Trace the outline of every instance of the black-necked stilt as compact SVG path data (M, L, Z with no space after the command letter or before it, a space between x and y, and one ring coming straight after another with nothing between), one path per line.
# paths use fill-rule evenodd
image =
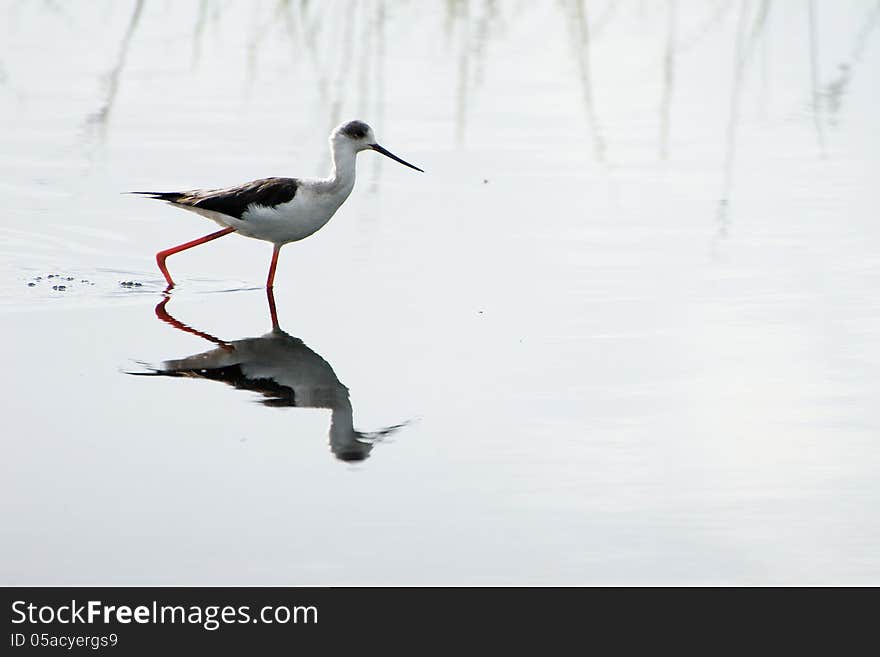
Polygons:
M340 382L329 363L300 340L286 333L279 327L272 290L267 291L273 330L264 335L228 342L188 326L171 316L166 307L171 297L165 296L155 309L158 318L180 330L197 335L217 345L215 349L183 358L165 361L142 372L129 372L134 375L197 378L224 382L236 388L253 391L263 395L262 404L275 407L323 408L331 411L329 442L332 453L341 461L361 461L367 458L376 442L400 429L402 424L391 426L367 434L353 427L353 411L347 387Z
M265 178L229 188L175 192L133 192L166 201L173 205L202 215L221 225L223 229L192 241L156 253L157 263L170 288L174 283L165 264L166 257L235 232L244 236L271 242L274 246L266 287L272 289L280 248L285 244L301 240L313 234L325 225L351 193L355 182L355 165L357 152L370 149L418 171L423 170L401 159L378 144L371 127L362 121L356 120L339 125L330 135L333 168L328 178Z

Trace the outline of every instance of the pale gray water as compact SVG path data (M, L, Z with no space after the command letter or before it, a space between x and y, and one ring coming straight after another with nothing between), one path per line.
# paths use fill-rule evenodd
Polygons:
M6 1L0 5L0 261L0 312L4 337L1 582L7 584L737 584L880 583L880 224L876 205L880 149L880 2L569 2L142 2L41 3ZM283 251L275 291L281 327L325 361L349 392L355 428L368 431L409 423L374 446L366 462L339 462L328 449L329 410L265 407L259 394L210 381L126 375L216 346L155 319L164 284L152 258L156 251L217 229L209 221L121 191L222 186L269 175L314 175L327 169L326 136L333 124L355 117L370 121L384 146L427 170L421 175L372 153L361 154L356 191L324 231ZM179 285L166 309L180 322L229 342L262 335L271 329L263 285L271 246L232 236L168 260Z

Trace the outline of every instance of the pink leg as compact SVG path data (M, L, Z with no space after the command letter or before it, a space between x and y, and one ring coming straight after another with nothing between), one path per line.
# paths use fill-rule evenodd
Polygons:
M169 273L165 264L165 259L169 256L208 242L228 234L235 231L235 228L229 227L203 237L171 248L161 251L156 254L156 261L168 284L169 288L173 287L174 283Z
M269 289L273 288L274 282L275 273L280 249L280 245L275 245L273 249L273 253L268 276L266 287Z

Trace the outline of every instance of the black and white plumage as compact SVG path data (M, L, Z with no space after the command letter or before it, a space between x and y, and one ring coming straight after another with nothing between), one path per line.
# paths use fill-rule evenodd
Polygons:
M175 285L164 263L168 256L234 232L244 236L271 242L274 246L267 284L268 289L272 287L280 248L285 244L303 239L315 233L327 223L350 194L354 186L356 154L364 150L374 150L418 171L422 170L392 154L377 143L372 128L362 121L351 121L337 127L329 136L333 166L327 178L264 178L228 188L171 192L134 192L148 197L165 201L175 206L204 216L223 226L221 230L198 239L157 253L157 263L170 287Z
M264 206L273 207L288 203L294 199L298 186L298 181L293 178L272 177L257 180L232 187L217 189L176 192L134 192L134 193L165 201L175 205L219 213L232 218L243 219L245 213L253 206Z

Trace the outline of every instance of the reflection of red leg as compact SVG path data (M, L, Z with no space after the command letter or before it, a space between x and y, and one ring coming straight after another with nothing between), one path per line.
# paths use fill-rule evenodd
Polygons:
M165 259L169 256L174 254L211 241L235 231L235 228L229 227L203 237L171 248L161 251L156 254L156 261L167 282L169 287L173 287L174 283L169 273L165 264Z
M166 308L166 304L170 301L170 295L166 295L160 303L156 306L155 311L156 316L161 320L180 330L203 338L227 350L234 350L233 346L218 338L210 334L195 329L172 317Z
M270 286L266 289L270 313L273 330L278 330L279 326L273 290Z
M276 268L279 254L281 246L276 244L273 249L273 253L268 276L266 287L269 289L273 288Z

